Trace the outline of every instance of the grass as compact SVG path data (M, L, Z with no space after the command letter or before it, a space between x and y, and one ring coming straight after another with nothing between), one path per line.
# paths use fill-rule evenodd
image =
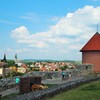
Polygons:
M53 97L46 99L49 100L100 100L100 81L96 81L96 82L89 83L79 87L75 89L70 90L66 92L64 92Z
M54 87L58 85L59 84L44 84L49 87L48 88Z

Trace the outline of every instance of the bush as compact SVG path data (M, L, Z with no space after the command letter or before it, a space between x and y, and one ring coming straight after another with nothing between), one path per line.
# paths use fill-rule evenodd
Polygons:
M4 78L2 77L4 76L0 76L0 79Z
M13 71L14 72L10 72L5 76L8 77L21 76L25 74L23 73L17 72Z
M58 69L55 69L55 71L58 71Z

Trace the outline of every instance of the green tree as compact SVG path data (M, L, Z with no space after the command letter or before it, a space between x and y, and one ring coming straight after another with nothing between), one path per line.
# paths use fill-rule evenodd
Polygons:
M8 67L12 66L16 65L15 64L14 60L7 60Z

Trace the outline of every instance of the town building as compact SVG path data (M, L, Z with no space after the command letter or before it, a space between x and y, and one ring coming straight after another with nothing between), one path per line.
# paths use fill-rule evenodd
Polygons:
M17 54L15 54L15 65L20 66L23 64L22 61L17 59Z
M7 67L7 63L4 62L0 62L0 76L6 77L5 76L6 72L5 68Z
M5 68L6 70L7 64L6 54L4 54L4 58L2 60L1 58L0 65L0 76L6 77L5 76L6 72Z

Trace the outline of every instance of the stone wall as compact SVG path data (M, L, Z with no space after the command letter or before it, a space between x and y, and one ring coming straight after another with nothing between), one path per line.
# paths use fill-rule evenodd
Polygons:
M13 77L11 78L6 78L0 79L0 91L3 91L7 89L15 87L15 78L17 77Z
M69 69L64 71L66 76L67 75L70 73L71 73L72 77L75 77L79 75L79 76L83 76L88 75L93 73L93 65L87 64L81 64L83 65L78 65L77 67L73 69ZM43 80L48 79L57 78L61 77L61 71L48 71L50 72L46 71L48 72L38 71L35 71L28 73L23 76L24 77L37 76L41 76Z
M83 84L85 84L93 81L100 80L100 76L98 77L84 78L78 80L72 81L65 83L59 85L55 87L43 90L35 91L37 92L32 92L25 94L17 96L13 98L8 99L10 100L47 100L47 98L48 98L55 95L64 91L67 91L73 88L75 88Z
M93 73L92 69L93 65L89 65L85 64L86 65L78 65L76 68L72 69L71 69L64 71L66 76L66 79L68 79L68 74L71 73L71 76L73 79L79 76L82 77L87 76L92 73ZM38 76L42 78L42 80L51 79L61 78L61 71L52 71L48 72L38 71L32 71L34 72L30 72L20 77L29 77L33 76L31 77L35 76L33 77ZM10 78L6 78L0 79L0 91L7 90L5 89L11 88L15 86L15 78L17 77L14 77Z

